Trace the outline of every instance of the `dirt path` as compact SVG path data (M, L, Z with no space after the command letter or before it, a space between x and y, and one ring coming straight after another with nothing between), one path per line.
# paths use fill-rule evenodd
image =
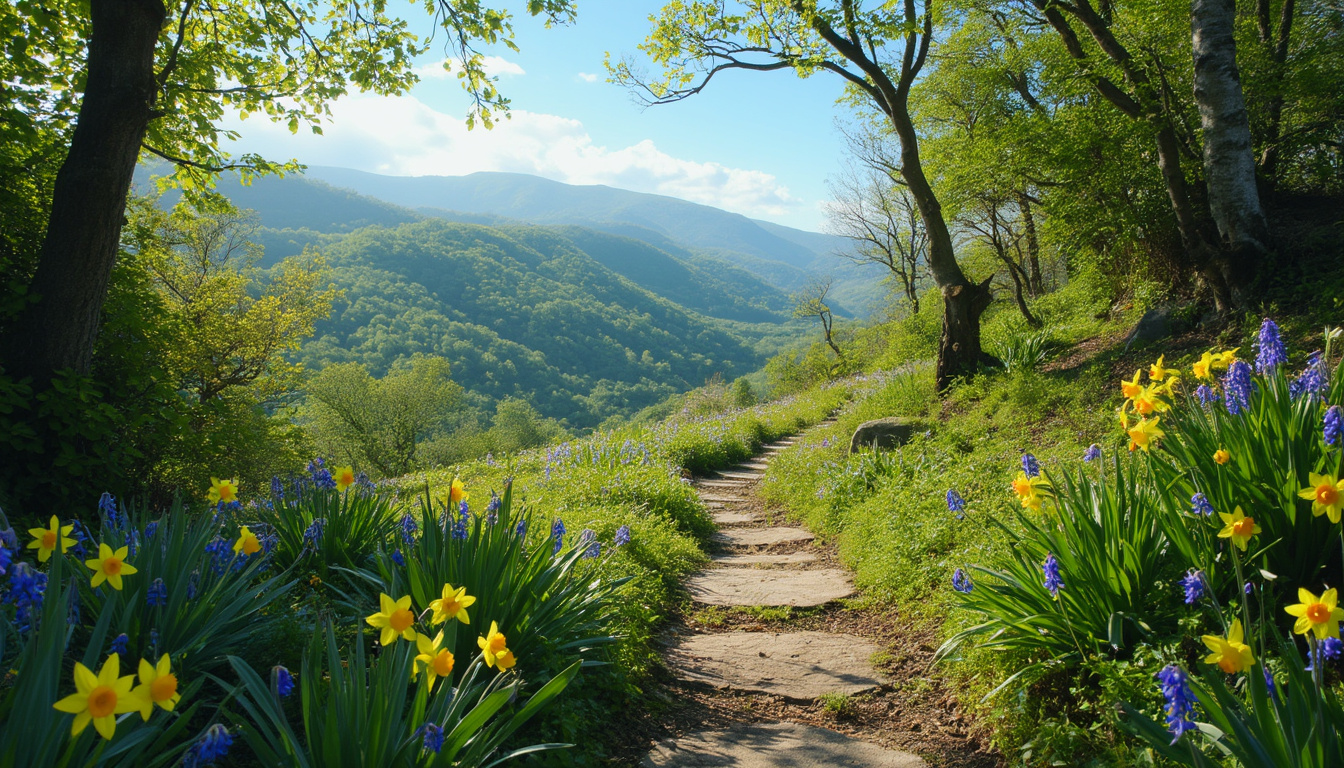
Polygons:
M694 484L720 527L711 565L685 582L694 604L666 631L666 677L650 694L658 713L631 721L629 748L619 762L651 768L702 766L790 766L872 766L879 768L937 766L998 767L1002 762L971 733L947 692L926 674L937 638L905 627L892 609L867 607L856 595L848 573L836 560L834 548L818 544L805 529L775 524L780 511L769 509L755 491L771 457L801 440L794 436L765 447L759 456Z

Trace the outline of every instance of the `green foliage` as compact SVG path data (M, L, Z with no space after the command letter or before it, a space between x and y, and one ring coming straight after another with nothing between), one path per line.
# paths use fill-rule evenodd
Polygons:
M271 497L252 512L279 540L270 556L277 566L305 577L317 576L322 582L332 582L339 573L369 567L375 553L392 540L396 522L396 506L391 494L374 490L364 483L358 483L343 490L325 488L303 477L294 481L290 488L281 487L282 493Z
M496 622L507 634L510 646L524 669L540 669L537 657L566 666L577 656L589 654L614 641L606 629L621 589L630 579L604 576L612 570L607 558L599 561L589 547L603 548L600 540L582 541L577 531L569 537L570 545L562 547L551 535L550 529L525 509L514 509L512 485L505 485L503 495L488 504L486 513L465 517L449 503L436 503L428 487L421 498L418 515L402 519L403 537L396 544L397 556L385 550L377 561L377 576L384 592L397 596L409 594L417 611L424 611L447 587L464 588L477 601L469 610L472 622L469 632L452 620L444 627L446 644L460 660L474 656L478 632L483 635ZM413 523L420 536L408 533Z
M307 389L307 411L311 431L320 450L344 463L373 467L383 476L396 477L419 467L418 453L422 445L442 433L461 394L461 387L451 380L449 361L438 357L415 357L406 365L390 371L382 379L374 379L363 365L356 363L335 364L324 368L309 383Z
M301 736L291 725L283 703L273 687L241 659L229 659L242 684L230 687L246 717L236 718L245 741L265 764L298 768L329 766L356 768L428 766L493 766L536 751L570 746L558 744L538 744L495 756L500 745L559 695L580 670L576 662L522 701L523 683L516 674L498 674L486 667L478 653L455 688L444 682L431 692L428 676L423 674L409 702L406 690L413 677L416 649L414 643L398 642L370 660L357 633L353 651L343 658L338 647L336 630L330 623L324 632L317 633L305 657L295 686L299 689ZM443 729L442 748L434 752L426 748L423 729L428 723Z
M69 568L80 575L78 596L73 598L89 616L110 617L109 634L127 634L130 657L157 659L162 653L172 656L189 678L217 667L226 655L237 652L275 620L273 609L293 587L289 571L273 572L273 562L262 553L249 557L232 551L239 527L227 514L213 515L190 511L179 502L157 517L146 506L122 507L114 519L115 503L103 512L99 536L83 541L79 553L69 559ZM97 558L100 542L116 550L127 545L136 574L126 577L124 589L91 588L84 560ZM165 596L163 605L153 605L148 599L150 588L161 580Z
M1004 369L1010 373L1022 371L1034 371L1044 362L1049 352L1049 330L1033 333L1020 333L1012 335L1000 346L995 347L990 350L1000 361Z

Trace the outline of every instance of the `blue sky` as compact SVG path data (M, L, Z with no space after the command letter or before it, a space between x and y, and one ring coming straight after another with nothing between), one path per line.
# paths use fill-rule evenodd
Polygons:
M838 172L844 149L834 121L845 112L836 102L842 91L838 78L819 75L804 81L789 72L720 74L704 93L677 104L646 108L636 103L628 91L606 82L603 55L635 54L662 2L639 0L580 0L577 22L568 27L545 29L539 19L515 18L517 54L501 46L488 51L500 90L512 101L513 118L491 130L466 131L462 118L469 103L455 76L441 72L444 51L439 45L421 60L422 82L408 95L397 99L357 94L332 105L333 118L322 135L293 134L258 117L232 124L244 134L237 148L314 165L334 165L393 175L456 175L486 170L532 173L571 183L593 183L674 196L805 229L821 230L827 177ZM430 30L422 9L405 11L422 35ZM508 2L511 12L523 3Z

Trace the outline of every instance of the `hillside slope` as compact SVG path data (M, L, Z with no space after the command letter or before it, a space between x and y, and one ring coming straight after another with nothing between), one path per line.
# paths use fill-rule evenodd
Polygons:
M344 360L361 361L378 374L405 357L420 353L441 355L453 362L454 378L470 391L491 400L512 396L527 398L545 415L566 419L574 426L590 426L613 414L631 412L703 382L716 373L731 377L752 371L764 362L751 340L646 289L604 265L556 230L534 227L486 227L430 219L391 228L369 227L335 241L324 248L345 297L301 353L302 360L312 368ZM762 308L765 314L772 329L780 317Z

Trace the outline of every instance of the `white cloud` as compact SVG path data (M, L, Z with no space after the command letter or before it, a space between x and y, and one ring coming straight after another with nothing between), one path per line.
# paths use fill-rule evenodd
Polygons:
M423 79L435 79L456 78L457 74L461 68L460 59L448 58L415 67L415 73ZM492 77L513 76L521 76L526 74L525 70L518 64L498 56L485 56L482 61L486 73ZM445 64L449 65L450 69L444 69Z
M394 98L360 94L349 96L331 104L332 117L321 136L290 134L285 126L254 118L241 123L231 119L227 127L239 130L244 137L234 149L258 152L280 160L293 157L306 164L346 167L389 175L463 175L480 171L502 171L533 174L572 184L602 184L635 191L667 195L752 216L796 225L815 218L813 203L796 198L769 172L672 157L647 139L625 147L613 148L596 144L580 121L558 116L514 110L510 120L499 120L493 130L467 130L462 118L436 111L414 97Z
M600 77L596 74L582 72L578 72L577 77L581 80L588 83L596 83Z

